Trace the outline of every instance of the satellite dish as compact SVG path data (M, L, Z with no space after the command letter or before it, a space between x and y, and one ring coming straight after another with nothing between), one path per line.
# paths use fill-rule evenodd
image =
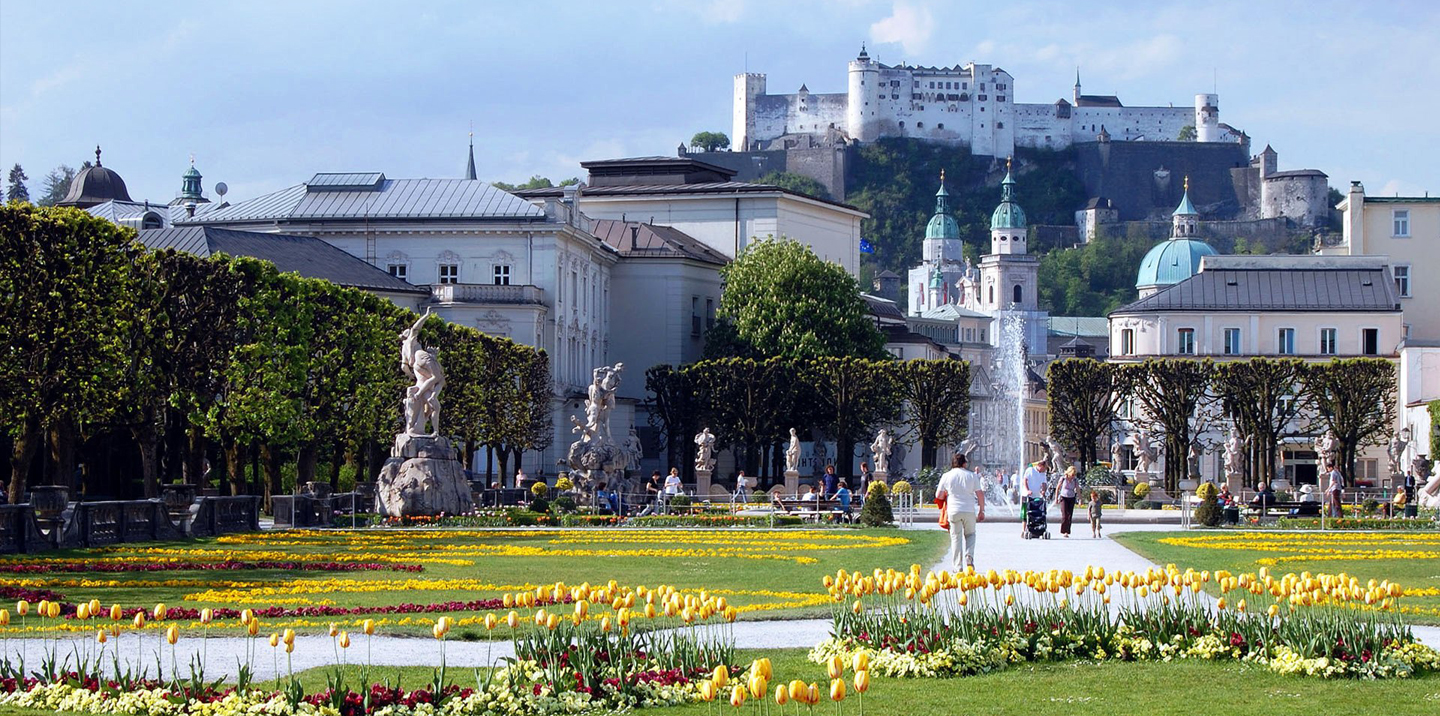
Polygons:
M228 192L228 185L224 182L218 182L215 186L215 191L217 195L223 199L224 195Z

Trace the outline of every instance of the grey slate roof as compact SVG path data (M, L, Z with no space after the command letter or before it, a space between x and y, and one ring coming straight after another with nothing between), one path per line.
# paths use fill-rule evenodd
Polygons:
M1218 256L1205 258L1200 272L1187 279L1116 310L1112 314L1158 311L1236 311L1400 312L1391 276L1383 261L1372 257L1274 256L1259 257Z
M185 226L139 231L139 242L152 249L173 249L204 256L220 253L236 256L244 256L270 261L282 272L293 272L308 278L324 279L336 284L370 291L430 295L429 288L412 285L340 249L313 237L232 230L208 226Z
M207 213L202 222L208 224L240 222L331 220L397 220L446 219L544 221L544 213L531 203L484 182L461 179L386 179L377 174L318 174L311 178L317 185L301 184ZM363 182L376 177L372 190L362 186ZM201 223L198 219L177 220L176 224Z
M1109 322L1107 317L1090 317L1048 316L1048 333L1052 335L1067 335L1097 337L1109 337Z
M175 220L186 216L184 205L169 205L146 202L111 200L86 208L87 213L123 226L139 229L143 220L147 214L156 214L160 216L164 224L168 226ZM196 218L200 217L211 211L229 205L223 203L201 202L196 205Z
M729 263L729 258L689 235L672 227L615 220L595 220L590 232L623 256L633 257L685 258L718 265ZM632 228L634 231L634 248L632 248Z
M732 181L683 184L594 186L585 186L581 192L582 197L600 197L646 195L724 194L779 193L832 205L854 212L862 212L857 207L841 202L815 197L773 185ZM563 191L558 187L514 191L515 196L530 199L558 198L563 196Z

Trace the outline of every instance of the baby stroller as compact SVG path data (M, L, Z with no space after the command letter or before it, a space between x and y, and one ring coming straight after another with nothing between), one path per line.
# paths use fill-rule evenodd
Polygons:
M1049 539L1045 499L1036 497L1031 497L1027 499L1025 514L1025 531L1022 536L1027 539L1033 539L1038 538Z

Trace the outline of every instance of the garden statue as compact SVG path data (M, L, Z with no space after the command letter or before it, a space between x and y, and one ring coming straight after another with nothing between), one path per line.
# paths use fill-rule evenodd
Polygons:
M886 430L882 428L870 446L874 458L875 474L881 479L888 475L888 463L893 444L893 441Z
M961 442L956 449L956 453L969 457L979 446L978 442L974 438L968 437L961 441Z
M1243 479L1244 461L1244 444L1237 429L1232 428L1226 443L1223 457L1225 474L1228 481L1238 481Z
M642 444L634 427L632 426L629 431L628 435L624 440L622 448L626 458L626 470L636 471L640 469L640 462L643 456Z
M1440 508L1440 461L1435 461L1434 470L1425 484L1418 489L1418 506L1422 508ZM1414 462L1414 468L1417 481L1424 478L1427 468L1432 467L1424 456L1417 455Z
M1045 445L1050 458L1050 469L1055 474L1063 474L1068 460L1065 451L1053 434L1049 434L1045 440Z
M445 383L444 372L434 352L424 348L419 341L420 330L430 316L429 309L401 334L401 368L416 384L407 387L402 402L405 422L403 431L396 435L390 456L382 466L375 488L376 511L384 515L395 517L462 513L472 507L470 486L456 452L449 439L438 434L441 428L439 394Z
M1399 479L1404 473L1404 456L1411 438L1411 432L1409 428L1403 428L1392 437L1387 452L1391 479Z
M1322 467L1333 461L1339 446L1338 441L1333 431L1326 431L1317 441L1315 447Z
M695 469L699 471L712 472L716 462L714 456L715 437L707 426L697 435L694 441L697 447L695 462Z
M1203 454L1203 451L1198 441L1192 441L1187 452L1187 460L1188 476L1197 477L1200 475L1200 461Z
M623 444L613 440L610 424L610 414L615 405L615 394L618 388L624 363L617 363L613 366L601 366L592 371L592 382L587 391L584 422L571 415L572 432L580 434L580 438L570 445L564 464L569 467L572 481L582 496L588 497L593 485L603 481L613 489L622 491L628 487L623 471L633 464L638 465L638 437L632 447L628 436Z
M785 451L785 472L798 472L801 450L801 446L799 437L795 428L790 428L789 432L790 436L788 445Z
M1136 475L1150 475L1157 456L1151 444L1151 440L1147 431L1141 430L1131 436L1132 445L1137 461Z
M1111 448L1111 471L1118 472L1121 470L1124 463L1124 441L1122 437L1113 442Z

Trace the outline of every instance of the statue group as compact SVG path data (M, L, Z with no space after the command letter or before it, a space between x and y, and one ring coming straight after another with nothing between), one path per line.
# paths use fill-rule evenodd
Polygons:
M603 481L612 488L627 488L629 480L625 474L625 470L637 470L642 456L639 438L632 428L627 436L618 441L613 438L610 423L610 416L616 404L616 393L620 385L624 363L594 368L584 408L585 420L571 416L572 432L580 437L570 445L564 463L570 468L572 481L582 494L591 492L597 483Z

